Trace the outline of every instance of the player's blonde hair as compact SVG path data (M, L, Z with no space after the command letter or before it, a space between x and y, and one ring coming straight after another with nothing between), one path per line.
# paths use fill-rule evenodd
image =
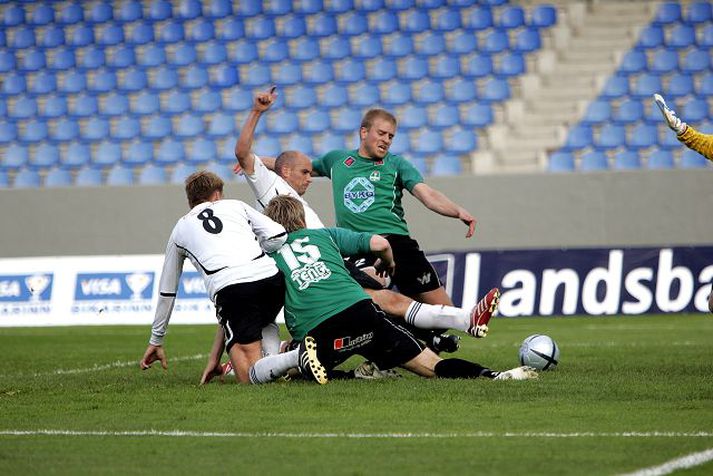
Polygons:
M212 195L217 191L223 194L224 182L220 177L214 173L206 171L198 171L187 177L185 181L185 190L190 209L199 204L209 200Z
M294 197L282 195L278 195L272 199L264 210L264 214L276 222L280 224L285 228L287 232L292 232L306 227L305 220L305 211L302 203Z
M395 116L391 113L384 109L378 108L374 108L367 111L364 115L361 122L360 127L369 130L377 118L386 120L390 122L395 128L397 125L397 120Z

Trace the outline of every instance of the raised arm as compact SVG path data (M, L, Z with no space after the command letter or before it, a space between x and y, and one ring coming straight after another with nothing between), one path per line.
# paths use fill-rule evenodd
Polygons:
M464 208L451 200L441 192L422 182L415 185L411 193L429 209L439 214L458 219L468 226L468 230L466 234L466 238L470 238L474 234L476 222L476 219Z
M254 157L252 151L255 130L259 120L263 112L267 111L276 99L277 95L274 85L269 91L264 91L259 93L255 96L253 106L244 124L235 146L235 154L238 164L233 170L237 173L241 169L247 174L253 174L254 170ZM269 169L274 167L274 158L270 162L268 158L260 157Z
M691 149L699 153L709 160L713 161L713 135L705 134L699 132L680 119L672 109L670 109L661 95L655 94L653 99L659 108L667 124L677 135L678 140Z

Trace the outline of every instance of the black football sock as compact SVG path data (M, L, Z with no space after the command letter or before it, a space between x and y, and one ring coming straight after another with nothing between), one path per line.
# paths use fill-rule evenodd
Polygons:
M437 377L442 378L473 378L484 377L493 379L500 373L484 367L479 364L456 358L440 360L435 366L434 371Z

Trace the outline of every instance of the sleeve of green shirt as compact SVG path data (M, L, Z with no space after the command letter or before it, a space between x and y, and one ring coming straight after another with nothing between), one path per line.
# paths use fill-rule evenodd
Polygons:
M412 163L400 156L394 156L400 179L404 187L410 192L412 192L414 186L424 181L423 177L419 171L414 167Z
M331 170L335 157L339 156L341 151L337 150L333 150L317 158L312 160L312 165L315 172L321 176L327 177L331 178Z
M330 235L340 250L341 254L344 256L349 256L371 252L370 241L373 234L366 232L355 232L347 229L335 227L325 228L325 229Z

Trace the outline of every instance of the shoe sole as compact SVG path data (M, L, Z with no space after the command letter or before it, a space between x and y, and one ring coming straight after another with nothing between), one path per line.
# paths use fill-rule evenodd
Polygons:
M306 362L306 366L308 367L314 378L320 385L325 385L328 381L326 370L317 357L317 344L313 337L308 336L304 340L305 353L307 357Z

